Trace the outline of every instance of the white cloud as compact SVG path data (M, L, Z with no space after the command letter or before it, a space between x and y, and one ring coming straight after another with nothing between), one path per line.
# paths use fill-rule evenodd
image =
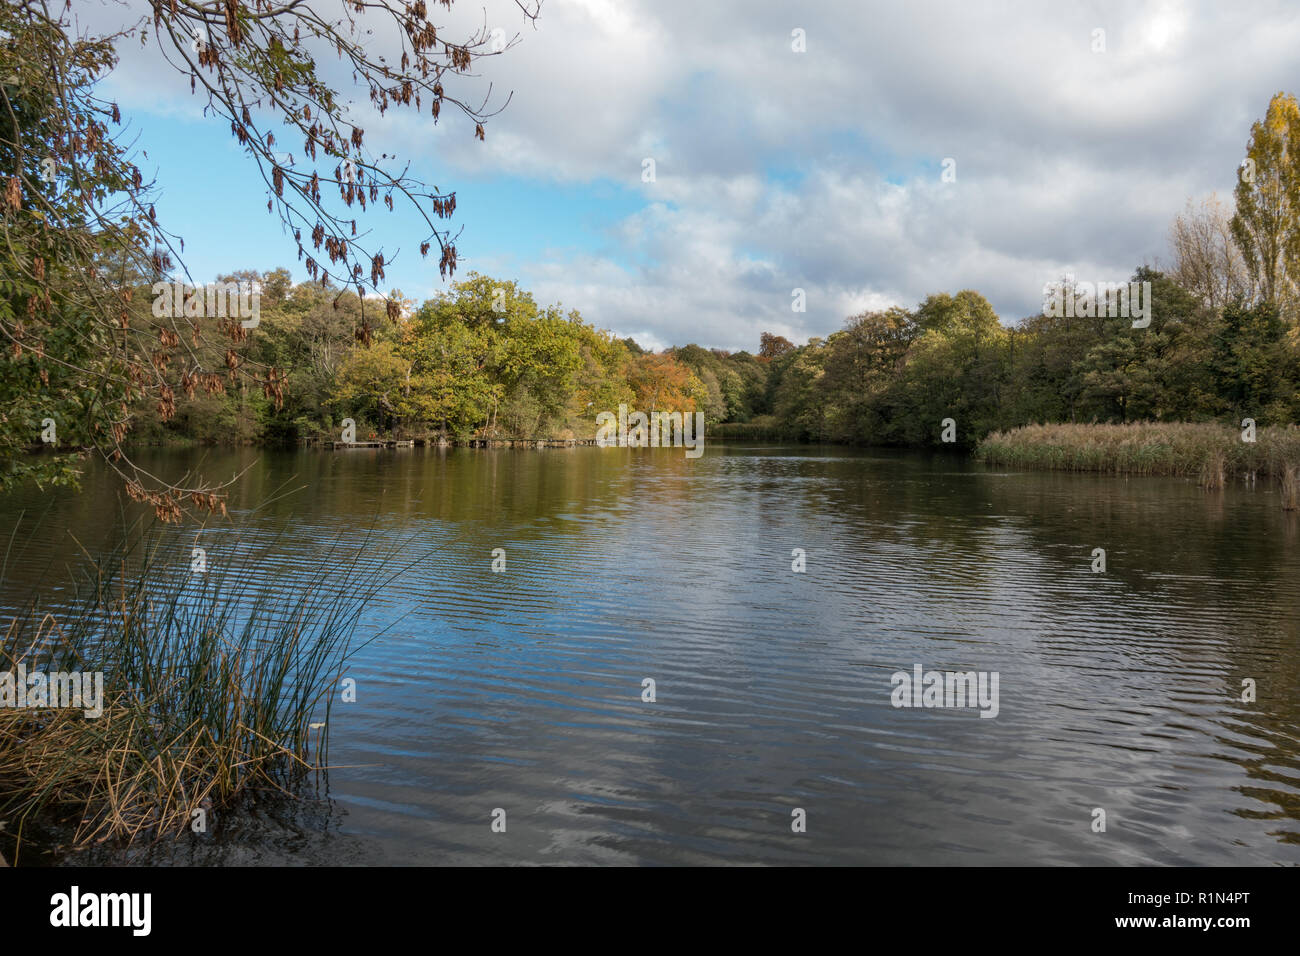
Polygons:
M1168 223L1190 195L1229 190L1249 129L1275 91L1295 85L1294 52L1300 44L1300 17L1292 5L1102 1L1055 8L1036 3L756 4L748 0L547 0L535 30L523 22L511 0L490 0L487 6L458 4L449 19L453 28L502 24L521 44L482 66L498 92L513 90L511 106L491 122L486 144L475 143L460 125L445 120L432 136L405 116L389 114L367 136L431 144L441 163L479 179L508 174L564 185L613 181L643 194L647 206L608 229L609 255L570 249L518 267L542 302L557 298L595 322L657 345L687 342L754 349L763 329L801 339L830 332L854 309L917 301L930 292L976 287L1010 320L1037 310L1044 278L1064 272L1122 279L1141 263L1163 254ZM122 95L154 108L147 61L124 69ZM790 312L790 288L808 290L808 312ZM640 183L641 159L656 158L658 182ZM943 157L957 159L957 182L938 180ZM807 53L790 50L790 30L806 30ZM1106 29L1106 53L1091 51L1092 30Z

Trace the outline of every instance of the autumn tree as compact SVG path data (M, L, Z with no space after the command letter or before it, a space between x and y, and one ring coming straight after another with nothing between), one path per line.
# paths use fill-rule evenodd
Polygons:
M759 359L770 361L793 350L795 346L789 340L782 336L767 332L762 332L760 339Z
M1236 211L1231 221L1231 230L1251 278L1257 286L1262 301L1274 304L1288 321L1295 321L1300 278L1300 106L1294 96L1279 92L1271 100L1264 119L1253 123L1245 159L1239 168L1235 191Z
M460 112L471 135L483 140L488 119L501 105L473 95L472 63L499 52L485 26L468 37L451 38L432 23L426 0L345 0L332 19L295 0L151 0L146 15L98 37L76 33L70 4L57 11L43 0L18 0L0 6L0 341L6 348L0 395L22 411L0 422L0 481L27 477L75 480L74 454L95 449L121 474L132 497L152 504L161 518L175 519L185 504L222 509L221 490L199 480L180 487L162 482L134 467L123 442L142 395L164 421L174 416L178 394L214 393L243 379L260 388L268 402L283 401L284 370L260 364L249 356L250 326L228 317L194 316L189 295L183 315L154 315L142 299L154 282L180 279L196 286L184 264L184 241L160 222L133 153L120 139L121 110L97 94L97 84L114 67L123 44L152 44L212 118L228 127L265 185L268 212L284 223L309 278L357 296L356 338L369 343L376 313L395 321L402 308L384 289L385 269L398 255L370 225L369 213L398 206L425 225L419 255L434 253L441 276L451 276L458 260L454 236L445 224L456 210L456 193L423 184L386 148L372 148L363 125L366 116L404 108L437 123L445 110ZM55 420L64 457L31 458L26 452L42 435L41 421ZM343 95L326 73L327 58L337 58L369 108ZM214 370L199 360L200 343L214 338L222 342L223 366ZM534 18L539 8L518 3L524 17Z
M695 411L695 395L699 393L700 386L688 367L679 361L670 353L646 353L634 358L628 369L628 380L635 392L638 410L648 412L661 411Z

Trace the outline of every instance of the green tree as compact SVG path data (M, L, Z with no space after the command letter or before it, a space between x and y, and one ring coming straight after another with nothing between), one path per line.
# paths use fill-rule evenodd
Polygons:
M1263 120L1252 124L1246 159L1239 169L1235 191L1236 211L1231 221L1232 234L1264 301L1276 305L1286 321L1295 322L1297 302L1297 283L1300 279L1300 106L1293 95L1279 92L1271 100Z
M451 89L479 56L498 53L487 25L459 41L427 20L433 5L421 0L371 0L342 17L322 17L307 4L228 0L221 2L154 2L115 32L88 35L69 5L20 0L0 6L0 332L9 350L8 366L0 367L0 398L39 382L41 391L24 393L35 408L0 421L0 485L30 476L70 481L74 467L67 457L32 458L26 451L42 432L31 424L55 419L61 448L94 448L122 475L133 498L151 503L164 521L179 517L181 500L221 508L219 488L197 479L193 486L174 487L132 467L123 439L140 408L151 407L164 424L174 418L181 393L197 408L191 389L202 387L205 406L222 394L199 341L217 340L225 372L242 380L232 396L241 423L262 418L260 398L279 406L287 383L282 369L262 366L249 354L250 328L237 321L206 322L141 311L138 292L161 280L186 277L183 239L168 232L156 214L148 185L114 129L121 121L119 106L97 95L96 85L115 63L122 43L154 43L211 115L228 128L265 183L268 210L284 222L310 279L355 291L361 311L356 334L365 342L373 336L371 314L398 319L402 303L382 291L386 253L374 228L358 229L358 218L398 203L423 227L419 253L435 251L441 276L453 274L458 256L445 220L456 212L456 195L421 183L387 151L371 151L351 105L317 64L337 56L376 109L427 109L434 124L445 109L459 111L483 140L489 104L471 106ZM275 133L303 144L293 163L284 162ZM274 276L274 296L288 285L283 276ZM525 17L535 18L537 9L520 2Z

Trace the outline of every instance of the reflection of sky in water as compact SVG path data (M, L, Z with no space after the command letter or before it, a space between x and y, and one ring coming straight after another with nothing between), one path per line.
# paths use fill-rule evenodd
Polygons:
M291 591L322 571L333 581L337 556L364 541L401 571L363 618L360 637L391 627L350 666L359 701L334 708L330 817L295 827L255 815L184 851L185 861L472 862L1218 863L1300 862L1296 524L1267 489L1207 495L1187 482L987 471L950 458L711 445L699 461L670 450L322 452L263 454L234 505L242 541L236 560L229 531L200 531L210 566L247 559L258 585ZM83 495L5 502L9 524L20 507L50 511L10 567L0 595L8 606L38 585L50 592L75 559L66 528L90 548L107 537L117 506L111 484L92 476ZM894 710L889 675L919 663L927 669L999 671L1000 716L982 721L976 711ZM251 452L208 452L212 475L244 467ZM808 809L808 833L790 833L790 810ZM1239 702L1241 678L1258 681L1258 703ZM507 808L507 834L488 829L493 807ZM1094 806L1108 810L1107 834L1089 831ZM1107 549L1107 574L1090 573L1092 548ZM791 549L806 549L807 573L791 573ZM642 678L656 679L657 703L641 703ZM507 573L489 572L495 547L507 550ZM183 469L191 463L175 452L153 464ZM304 489L247 513L286 486Z

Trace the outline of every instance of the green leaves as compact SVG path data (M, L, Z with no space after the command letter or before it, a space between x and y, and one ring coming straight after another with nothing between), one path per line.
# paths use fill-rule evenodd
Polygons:
M1294 322L1300 309L1300 184L1300 106L1294 96L1280 92L1271 99L1264 119L1253 124L1245 158L1239 170L1235 194L1237 210L1231 222L1232 235L1241 251L1251 278L1258 284L1263 300L1277 306L1288 321Z

